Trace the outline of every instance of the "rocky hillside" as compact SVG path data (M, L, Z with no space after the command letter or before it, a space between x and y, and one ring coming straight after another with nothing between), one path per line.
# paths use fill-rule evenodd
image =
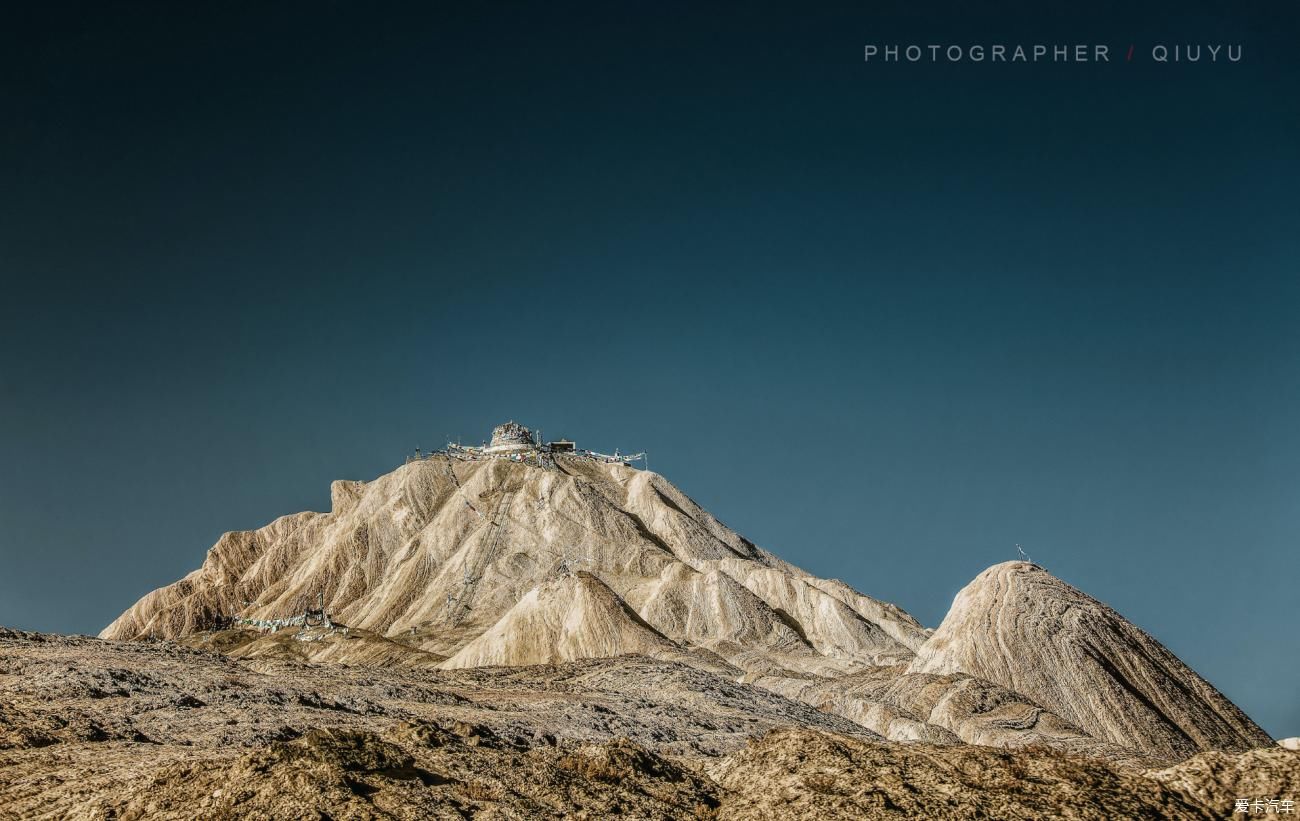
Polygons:
M900 608L792 566L727 528L655 473L577 455L459 459L441 454L414 461L372 482L334 482L331 512L288 515L258 530L225 534L191 575L142 598L101 633L107 639L165 638L224 652L235 657L445 669L552 664L633 655L692 667L818 708L879 739L1022 749L1043 747L1131 766L1166 766L1202 751L1242 751L1273 743L1252 721L1158 642L1109 608L1033 565L1017 561L990 568L962 591L938 631L928 631ZM268 621L300 614L320 601L338 627L275 633L247 628L211 631L222 616ZM512 448L531 447L523 436Z
M929 634L906 612L795 568L733 533L660 476L622 465L560 455L550 470L510 460L464 461L440 457L413 462L372 482L334 482L331 512L288 515L257 531L225 534L209 552L201 568L180 581L144 597L101 633L104 638L174 638L208 629L220 614L272 620L300 613L321 599L335 621L416 644L459 665L487 660L530 663L641 652L693 652L699 657L725 661L741 671L830 675L910 660ZM567 609L560 623L540 613L549 606ZM560 629L563 623L584 624L582 638ZM489 647L488 636L510 637L509 646Z
M1035 746L1011 751L948 742L889 742L842 716L679 662L637 656L521 666L454 669L305 663L288 655L241 658L166 642L121 642L0 630L0 819L285 819L553 818L728 819L813 818L878 819L1206 819L1230 817L1237 796L1290 797L1300 783L1300 754L1280 747L1243 753L1203 753L1176 767L1154 771ZM373 649L373 634L339 639ZM229 637L209 634L210 645Z
M1106 606L1028 562L1010 562L987 569L959 593L940 627L921 649L908 672L945 674L960 673L978 676L1026 696L1099 739L1175 760L1209 749L1242 750L1272 744L1272 739L1215 689L1157 641Z

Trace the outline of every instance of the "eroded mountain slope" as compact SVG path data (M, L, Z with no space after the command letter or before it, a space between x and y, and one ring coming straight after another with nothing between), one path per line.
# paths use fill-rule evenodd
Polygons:
M909 668L912 673L971 674L1020 693L1097 738L1173 760L1211 749L1239 751L1272 744L1272 739L1220 693L1153 638L1101 603L1029 562L1007 562L985 570L958 594L950 611Z
M286 516L259 530L225 534L191 575L142 598L101 634L109 639L172 638L245 658L453 669L488 666L543 665L632 654L682 663L800 700L890 739L1019 748L1037 746L1139 766L1173 763L1202 750L1244 750L1272 742L1255 724L1160 644L1108 608L1033 565L1013 562L991 568L960 592L939 630L929 632L899 607L861 594L839 581L816 578L735 534L660 476L622 464L559 454L530 462L506 458L458 459L441 454L412 462L371 482L334 482L331 512ZM289 632L209 631L224 617L273 620L301 613L320 602L340 630L293 626Z
M413 462L370 483L335 482L331 512L288 515L257 531L226 534L209 552L201 568L179 582L148 594L101 633L105 638L176 637L207 629L221 615L263 619L284 618L321 602L336 621L410 642L413 635L422 649L453 658L529 598L541 595L552 578L579 570L592 573L649 628L683 649L697 648L749 671L839 673L910 659L929 633L902 610L853 591L841 583L814 578L737 536L657 474L579 458L556 457L553 470L506 460L462 461L440 457ZM576 644L568 656L561 647L558 659L580 657L590 649ZM593 620L618 611L602 609Z

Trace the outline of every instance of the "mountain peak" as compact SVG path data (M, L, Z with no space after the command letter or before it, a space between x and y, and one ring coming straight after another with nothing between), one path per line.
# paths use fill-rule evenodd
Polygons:
M966 673L1020 692L1100 739L1170 757L1185 757L1203 749L1243 750L1271 742L1268 736L1220 693L1152 637L1107 606L1034 564L1011 560L986 569L958 593L947 616L911 664L910 671L935 674Z
M336 481L331 486L331 512L286 516L258 530L224 534L200 568L178 582L148 594L103 631L104 638L177 637L237 618L265 623L293 618L322 603L333 620L402 641L460 664L471 657L479 663L532 663L600 652L692 653L714 667L802 675L908 661L927 634L909 614L838 583L817 579L760 549L722 524L663 477L631 466L626 456L555 448L518 423L505 423L485 449L456 447L417 458L370 482ZM569 618L594 624L577 631L564 626ZM489 648L491 636L502 637L511 647Z
M932 633L897 606L867 596L839 581L818 578L768 553L721 523L663 477L632 466L635 457L579 449L567 439L548 443L521 424L498 425L489 444L420 454L372 481L334 481L330 511L285 516L257 530L224 534L199 569L145 596L103 631L104 638L182 637L232 623L247 631L345 624L367 640L291 644L299 655L342 660L355 646L359 660L394 657L416 666L536 665L631 653L679 662L805 698L892 738L952 739L1009 746L1030 743L1122 759L1129 749L1151 759L1177 759L1204 749L1240 750L1271 740L1226 699L1152 638L1103 604L1028 561L1007 561L983 571L960 592L940 627ZM283 640L248 647L249 655L283 650Z

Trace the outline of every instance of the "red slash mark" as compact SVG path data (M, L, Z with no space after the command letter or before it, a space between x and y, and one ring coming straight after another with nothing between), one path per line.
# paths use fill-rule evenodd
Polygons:
M1126 57L1126 62L1131 62L1134 51L1134 46L1135 45L1131 44Z

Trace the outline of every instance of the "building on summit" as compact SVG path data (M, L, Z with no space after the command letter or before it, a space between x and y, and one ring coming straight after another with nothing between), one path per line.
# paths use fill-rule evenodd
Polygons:
M628 466L637 461L647 464L645 453L623 454L616 450L612 455L577 448L574 441L564 438L545 443L541 436L520 423L511 420L494 428L489 442L477 447L448 442L444 450L423 453L417 449L415 456L406 458L408 462L437 457L451 458L467 461L476 461L490 459L504 459L532 464L536 466L553 466L554 457L560 455Z

